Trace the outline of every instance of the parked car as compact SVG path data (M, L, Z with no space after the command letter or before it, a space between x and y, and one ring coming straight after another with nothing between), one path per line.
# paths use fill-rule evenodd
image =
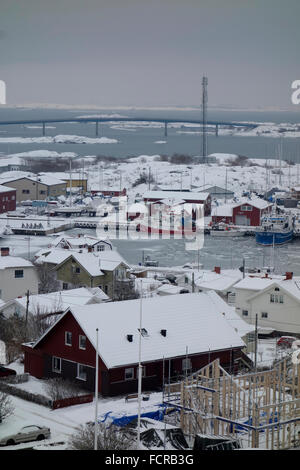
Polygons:
M50 437L51 433L49 428L36 425L28 425L21 428L19 432L15 434L10 435L0 439L0 446L13 445L21 443L34 441L36 440L40 441Z
M292 336L281 336L277 342L277 346L286 347L290 348L291 347L293 342L297 340L297 338Z
M1 365L0 366L0 377L4 377L12 375L16 375L16 371L14 370Z

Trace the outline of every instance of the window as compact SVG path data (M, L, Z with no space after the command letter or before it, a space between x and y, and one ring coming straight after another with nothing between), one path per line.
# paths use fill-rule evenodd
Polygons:
M130 380L134 379L134 368L126 368L125 371L125 380Z
M76 267L75 269L75 273L78 274L80 274L80 267Z
M98 245L97 247L97 251L104 251L104 245Z
M86 366L81 364L77 364L77 378L81 380L86 381L87 379L87 370Z
M71 332L67 332L66 330L65 335L65 345L72 346L72 334Z
M279 303L284 303L284 299L283 295L279 295Z
M108 285L106 285L105 284L104 289L105 294L108 294Z
M270 302L273 303L274 303L275 299L275 298L274 294L270 294Z
M274 288L275 291L279 291L280 289L277 287Z
M248 310L242 310L242 315L244 316L248 316Z
M63 289L64 290L68 290L68 283L63 283L63 287L62 285Z
M47 194L46 193L46 191L44 190L40 190L40 194L43 195Z
M182 360L182 371L187 371L192 369L192 363L190 358L186 358Z
M24 277L24 273L23 270L15 270L15 278L22 278Z
M246 206L241 206L241 210L244 211L252 211L252 206L244 205Z
M60 373L61 371L61 359L57 357L53 357L52 360L52 370L53 372L57 372Z
M268 312L261 312L261 318L268 318Z
M31 191L27 189L23 189L22 192L24 194L29 194L30 192Z
M85 350L86 348L86 336L82 335L79 335L79 348Z

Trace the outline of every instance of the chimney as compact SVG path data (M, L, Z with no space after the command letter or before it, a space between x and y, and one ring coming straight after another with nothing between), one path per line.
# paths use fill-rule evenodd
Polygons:
M1 247L1 256L9 256L10 252L10 251L9 247Z
M293 277L293 272L286 272L285 275L286 275L285 280L291 280Z
M268 278L268 272L265 273L265 278Z
M218 274L221 274L221 267L217 266L215 267L214 268L214 272Z

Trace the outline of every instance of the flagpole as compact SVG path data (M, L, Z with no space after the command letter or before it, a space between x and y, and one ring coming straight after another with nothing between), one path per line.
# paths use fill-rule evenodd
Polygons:
M96 357L95 378L95 418L94 437L94 450L99 450L97 449L98 441L98 327L96 330Z
M140 430L141 410L141 402L142 380L142 375L141 354L141 349L142 327L142 294L143 296L142 287L142 281L141 279L140 300L140 323L139 334L140 332L139 339L139 356L138 377L138 437L137 448L140 449Z

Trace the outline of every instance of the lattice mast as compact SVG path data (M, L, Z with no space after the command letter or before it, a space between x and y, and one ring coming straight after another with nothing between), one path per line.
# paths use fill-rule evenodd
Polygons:
M205 162L206 162L207 152L207 102L208 98L207 93L208 78L205 76L203 76L202 81L202 154L204 161Z

